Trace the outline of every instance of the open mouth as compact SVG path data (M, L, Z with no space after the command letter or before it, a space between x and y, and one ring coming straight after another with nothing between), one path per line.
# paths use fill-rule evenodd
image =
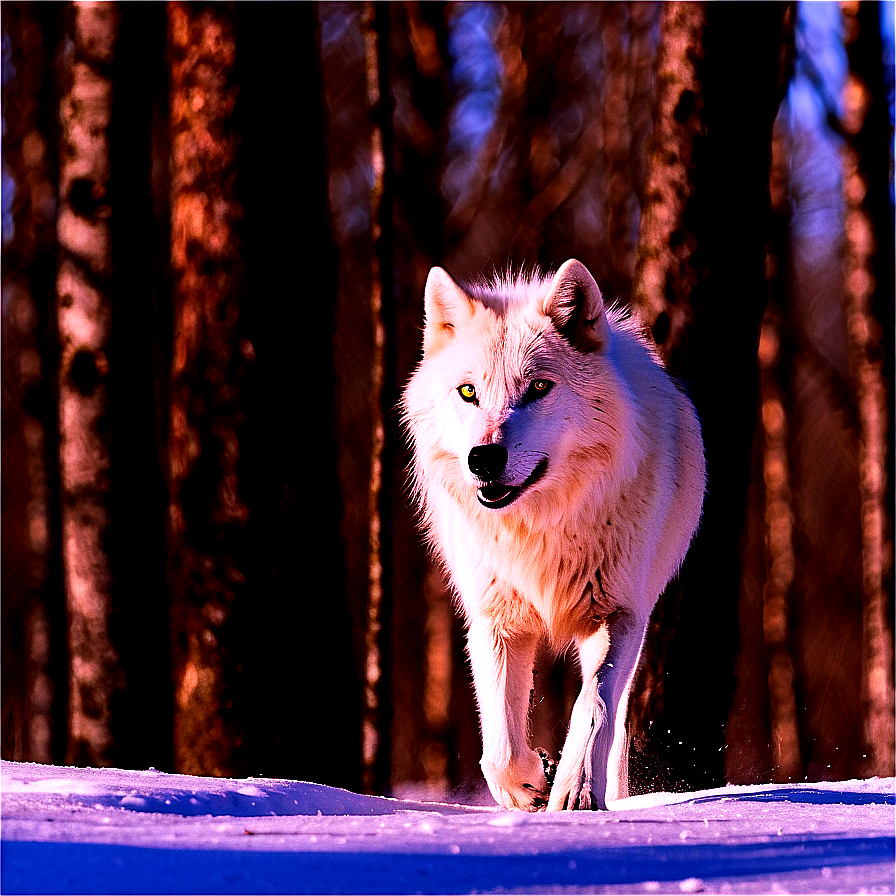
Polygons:
M547 460L543 460L538 463L533 471L523 484L519 486L513 486L500 483L488 483L480 487L477 491L477 498L482 506L491 509L498 509L506 507L515 501L523 492L542 478L547 468Z

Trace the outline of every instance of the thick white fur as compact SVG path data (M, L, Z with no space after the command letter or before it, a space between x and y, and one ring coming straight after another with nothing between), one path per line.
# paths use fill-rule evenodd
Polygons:
M403 395L403 415L414 445L414 482L430 542L447 569L464 611L483 739L482 769L492 794L500 805L527 809L600 808L627 794L626 709L649 617L659 594L681 564L699 522L705 485L705 467L699 422L688 398L670 379L631 321L605 308L597 285L583 264L571 259L553 276L512 277L461 288L439 267L431 271L426 285L424 357ZM540 755L528 743L528 717L534 655L540 640L559 652L576 646L584 679L551 787ZM476 489L485 484L468 467L472 447L502 444L507 451L506 469L491 482L511 488L536 478L510 505L497 509L481 506ZM534 401L528 391L534 379L554 384ZM475 387L476 401L464 401L457 388L466 384Z

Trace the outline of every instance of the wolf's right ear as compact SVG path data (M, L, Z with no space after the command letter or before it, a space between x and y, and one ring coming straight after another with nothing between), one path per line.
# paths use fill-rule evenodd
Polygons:
M430 271L426 282L424 298L425 311L424 354L428 355L438 351L453 338L455 327L473 316L474 308L472 300L442 267L433 267Z

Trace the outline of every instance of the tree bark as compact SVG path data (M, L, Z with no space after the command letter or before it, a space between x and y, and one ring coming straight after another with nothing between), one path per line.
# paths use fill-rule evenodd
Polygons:
M674 370L682 364L678 356L687 349L684 344L693 317L691 300L697 274L692 258L695 248L694 237L685 224L685 214L694 190L694 140L705 128L701 113L703 103L698 74L705 17L703 3L669 2L662 7L661 38L656 72L657 92L654 102L654 128L648 143L648 171L641 217L637 259L632 289L632 302L649 328L668 366Z
M12 182L11 217L3 222L3 301L2 556L3 758L42 762L63 761L66 748L68 663L65 602L58 551L59 537L56 369L55 302L58 107L51 51L61 35L64 6L13 3L4 9L3 30L15 76L4 80L2 101L4 120L3 145L4 165Z
M786 398L777 377L780 346L780 326L776 314L767 312L762 327L759 345L760 404L759 423L765 505L765 538L768 572L763 589L763 628L765 655L768 667L769 719L773 779L778 782L798 781L803 770L798 726L790 601L795 572L793 500L791 491Z
M169 452L169 545L175 699L174 738L175 768L184 773L222 775L233 773L239 735L231 723L231 699L228 689L232 611L246 580L243 534L249 516L240 491L239 470L240 376L255 352L250 342L239 339L237 295L241 279L236 224L241 212L234 196L236 142L230 124L237 90L228 81L235 62L235 39L230 5L173 3L167 8L170 65L171 189L171 254L174 337L170 387Z
M109 632L112 578L106 540L111 521L109 513L110 468L107 379L111 373L107 356L111 325L111 269L108 129L111 116L113 84L108 72L114 56L119 14L117 5L85 2L73 4L71 41L67 49L71 82L59 110L63 128L59 188L60 204L57 228L60 256L57 284L60 351L59 401L62 549L69 620L69 743L66 761L74 764L109 765L112 748L111 707L115 693L123 687L119 658Z
M665 167L661 137L670 127L681 136L671 144L676 165L663 177L675 187L657 208L675 213L642 220L637 300L670 369L690 391L702 423L709 482L701 528L678 577L658 604L648 638L647 657L660 657L659 663L646 663L635 692L633 723L642 733L634 745L643 751L646 775L632 784L648 789L709 787L724 780L725 725L734 689L734 662L738 641L737 598L740 586L739 541L743 525L757 397L756 346L766 298L765 248L768 237L768 187L772 127L782 92L781 51L784 35L784 4L765 4L746 20L737 5L706 4L699 47L696 43L702 7L692 4L664 6L664 20L674 33L662 38L672 52L676 79L660 79L652 163ZM647 189L646 205L659 199ZM648 266L656 261L658 270L648 278ZM659 190L656 173L647 178Z
M892 602L892 484L889 480L892 426L885 368L887 363L881 324L874 315L875 298L879 295L891 318L893 278L893 241L892 210L878 197L887 187L878 147L888 138L886 111L879 99L884 94L879 22L870 7L860 18L856 5L845 5L845 26L849 37L851 72L844 89L844 124L848 139L842 148L846 246L844 303L848 336L849 366L858 405L860 442L858 451L862 549L862 686L864 733L867 753L866 773L880 777L894 774L894 696Z

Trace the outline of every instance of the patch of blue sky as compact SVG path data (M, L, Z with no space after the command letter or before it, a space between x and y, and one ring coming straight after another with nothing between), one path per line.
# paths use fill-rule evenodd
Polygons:
M894 21L896 10L896 4L890 0L886 0L879 4L881 34L883 50L884 75L886 87L891 130L890 139L890 165L889 180L891 205L896 205L896 192L894 192L894 150L896 150L896 138L894 138L894 128L896 124L896 77L894 70L896 66L896 25Z
M789 94L790 103L797 109L797 115L805 121L825 121L829 113L841 120L843 115L843 93L849 69L848 59L843 40L842 14L838 3L798 3L795 30L796 58Z
M448 49L451 59L449 85L456 99L449 121L448 150L449 158L459 153L472 154L477 151L493 126L501 96L502 71L500 58L494 44L495 34L503 13L500 5L484 2L457 3L453 9L449 28Z
M16 191L16 185L8 170L4 159L2 165L2 186L0 186L0 196L2 196L2 207L0 207L0 222L2 222L2 246L7 246L12 240L14 232L13 204ZM2 34L2 82L3 93L7 93L15 76L15 70L12 60L12 53L10 41L7 34ZM6 118L4 113L0 119L0 126L4 139L6 132Z

